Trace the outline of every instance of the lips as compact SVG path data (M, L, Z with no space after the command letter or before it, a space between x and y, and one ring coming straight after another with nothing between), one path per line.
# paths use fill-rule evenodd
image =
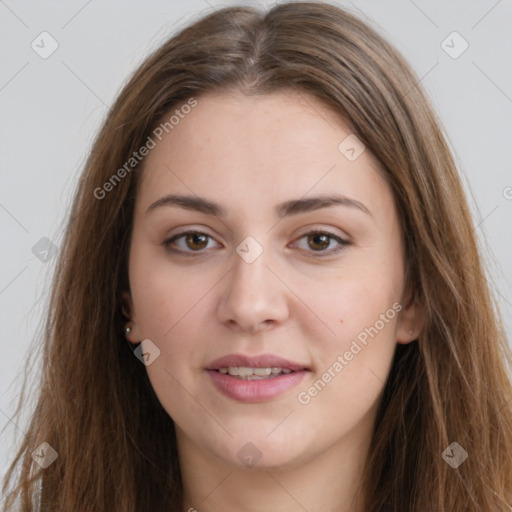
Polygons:
M231 354L215 360L206 367L207 370L219 370L222 368L236 367L257 368L268 368L277 367L293 371L310 370L307 366L297 362L290 361L279 356L270 354L265 354L257 356L248 356L241 354Z
M224 395L236 401L248 403L264 402L275 398L298 385L310 370L307 366L297 362L290 361L279 356L268 354L257 356L249 356L238 354L232 354L215 360L205 369L216 389ZM255 375L251 375L251 369L266 369L265 372L261 371ZM266 372L266 376L261 375Z

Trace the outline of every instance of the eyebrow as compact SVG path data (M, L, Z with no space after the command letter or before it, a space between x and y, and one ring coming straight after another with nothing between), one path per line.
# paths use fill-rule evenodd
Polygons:
M275 212L278 218L282 218L309 212L333 206L343 206L357 209L372 217L372 215L368 208L362 203L356 200L343 195L322 195L320 196L287 201L280 204L275 207ZM226 211L218 204L204 198L196 196L180 195L170 194L159 199L150 205L146 211L146 215L157 208L165 206L175 206L209 215L220 217L226 217Z

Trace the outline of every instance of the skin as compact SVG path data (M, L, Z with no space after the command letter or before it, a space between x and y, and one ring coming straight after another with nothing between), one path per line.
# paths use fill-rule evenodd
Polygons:
M312 97L291 92L249 97L237 92L200 96L196 107L147 155L137 194L129 262L130 292L124 296L130 316L130 342L150 339L161 353L146 369L161 404L175 422L186 499L184 511L260 511L333 510L363 512L357 489L371 438L376 413L397 343L409 343L418 336L422 314L409 302L404 280L404 258L399 221L391 191L381 176L378 163L367 149L354 161L349 161L337 148L351 131L337 116ZM278 355L311 368L298 385L272 400L244 404L223 395L215 388L205 367L216 358L233 353ZM403 308L354 356L307 405L298 401L298 394L308 390L367 327L373 326L396 303ZM369 214L353 206L337 205L279 218L273 208L282 202L335 193L362 202ZM173 205L160 205L147 212L149 206L168 194L198 195L218 204L227 212L222 218ZM254 262L248 264L235 250L247 236L252 236L264 250ZM262 456L252 468L246 467L236 454L250 441ZM188 226L209 237L180 237L166 247L165 242ZM329 233L333 238L305 236L314 229ZM334 236L350 242L342 246Z

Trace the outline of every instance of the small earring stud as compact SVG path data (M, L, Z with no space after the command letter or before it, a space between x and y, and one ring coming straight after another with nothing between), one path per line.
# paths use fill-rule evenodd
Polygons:
M128 325L125 329L125 334L128 335L131 331L131 329Z

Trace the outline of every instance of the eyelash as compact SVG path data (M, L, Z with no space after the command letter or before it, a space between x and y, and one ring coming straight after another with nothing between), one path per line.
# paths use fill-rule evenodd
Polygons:
M335 255L342 251L347 246L352 244L348 241L343 239L327 231L317 230L313 230L304 234L296 240L300 240L309 236L320 235L326 235L330 240L334 240L340 244L336 249L316 251L312 250L306 252L311 252L317 257L326 257ZM209 240L214 238L206 233L197 230L191 229L180 232L163 242L163 244L167 250L173 253L183 255L187 257L193 257L205 253L205 248L197 251L190 250L172 249L171 244L177 240L184 237L189 234L205 235Z

